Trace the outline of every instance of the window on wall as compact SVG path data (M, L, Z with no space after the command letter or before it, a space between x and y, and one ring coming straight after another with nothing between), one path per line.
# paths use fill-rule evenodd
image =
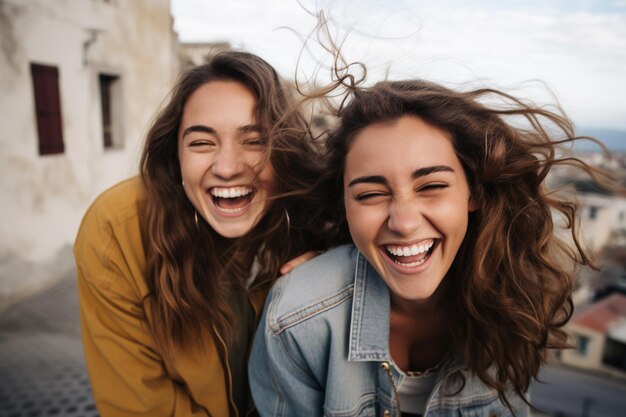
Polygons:
M44 155L64 153L64 146L62 130L62 120L59 87L59 75L57 67L31 63L31 72L33 84L35 108L39 146L39 154Z
M99 74L99 81L101 101L103 144L105 149L123 148L122 129L122 113L120 108L121 104L121 84L120 77L116 75L104 74Z
M606 339L602 362L607 365L621 369L622 371L626 371L626 343L622 340L614 339L608 336Z
M589 338L585 336L581 335L576 335L576 349L579 354L583 356L585 356L587 353L589 341Z

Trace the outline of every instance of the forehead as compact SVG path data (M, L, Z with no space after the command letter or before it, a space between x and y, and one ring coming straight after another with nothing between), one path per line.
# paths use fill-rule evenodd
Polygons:
M188 119L220 119L227 115L231 118L240 118L249 119L253 117L254 108L256 104L256 99L253 93L245 86L239 82L230 80L214 80L206 83L197 88L189 97L184 106L183 111L183 120Z
M445 164L455 168L460 168L460 164L454 148L451 136L448 132L426 122L417 116L406 115L390 121L379 122L369 125L360 131L352 140L346 158L346 171L353 168L372 171L379 169L400 168L408 168L412 170L422 167Z

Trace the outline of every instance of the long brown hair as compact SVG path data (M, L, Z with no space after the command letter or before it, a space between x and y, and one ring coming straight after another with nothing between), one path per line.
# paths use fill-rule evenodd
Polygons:
M153 317L149 325L157 346L165 356L171 355L176 347L199 347L199 333L212 331L214 325L227 339L232 337L236 319L231 312L228 295L234 288L243 288L251 270L253 259L257 259L259 268L253 288L278 276L279 267L291 257L318 246L314 231L319 230L317 205L313 200L314 196L305 192L321 176L319 152L309 133L307 125L293 107L289 93L272 67L258 56L244 52L230 51L218 54L207 64L193 68L181 75L166 104L149 130L141 158L140 171L146 194L146 204L143 235L147 261L146 278L150 293L146 300ZM181 184L181 176L177 150L177 137L184 106L194 91L209 81L232 80L240 83L250 90L256 98L255 118L268 142L266 163L271 163L277 174L277 194L261 220L246 236L236 239L227 239L219 235L205 221L194 222L194 208L187 198Z
M365 127L375 122L392 120L404 115L414 115L452 135L456 153L464 168L478 211L471 213L467 234L445 279L451 315L450 325L454 345L451 350L461 356L467 367L485 383L497 390L502 401L510 407L505 394L512 388L522 397L546 360L548 349L567 348L567 337L563 327L573 313L572 294L573 278L572 265L590 265L591 261L578 239L576 204L548 190L545 185L549 171L558 165L568 165L606 181L609 177L578 159L559 155L559 144L577 141L572 124L563 114L529 105L505 93L491 89L459 92L422 80L383 81L369 88L350 85L351 97L338 112L342 123L330 136L327 143L328 161L325 193L331 197L327 204L337 212L335 233L339 241L348 239L343 198L343 169L352 139ZM562 215L570 232L568 242L557 236L552 214Z

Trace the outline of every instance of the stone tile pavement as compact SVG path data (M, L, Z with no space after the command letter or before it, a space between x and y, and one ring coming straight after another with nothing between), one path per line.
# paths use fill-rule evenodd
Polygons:
M92 397L85 366L80 335L75 273L73 271L52 287L32 297L22 300L0 313L0 417L94 417L98 416Z

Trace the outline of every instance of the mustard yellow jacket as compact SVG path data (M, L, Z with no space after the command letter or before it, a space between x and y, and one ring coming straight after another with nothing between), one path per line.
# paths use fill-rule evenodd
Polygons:
M148 290L145 278L146 267L140 219L144 212L144 195L139 178L132 178L114 186L99 196L85 214L74 245L74 251L77 267L83 344L88 370L96 404L102 417L123 416L144 416L149 417L172 416L206 416L221 417L238 415L231 396L231 378L226 358L228 348L219 337L216 341L209 335L203 343L205 349L201 352L178 351L173 362L165 361L155 346L147 324L153 319L145 302ZM265 289L249 295L257 316L266 295Z

